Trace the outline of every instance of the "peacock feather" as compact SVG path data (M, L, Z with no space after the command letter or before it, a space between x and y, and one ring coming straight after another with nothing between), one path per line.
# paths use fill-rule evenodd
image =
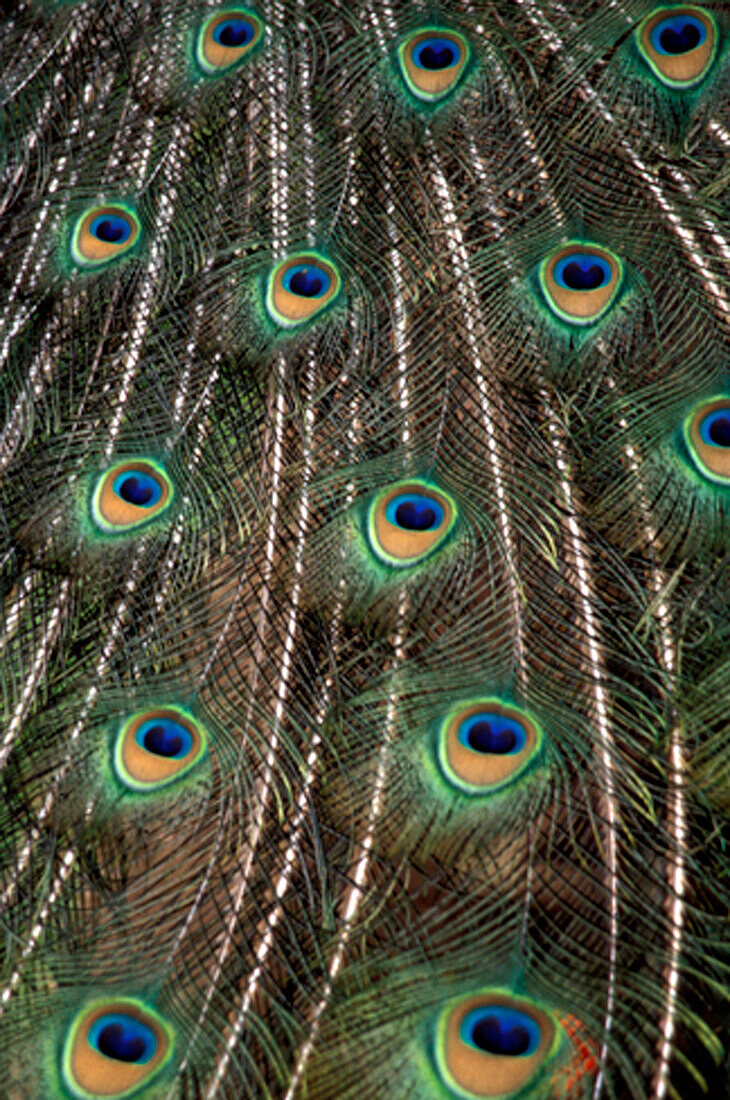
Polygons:
M721 0L692 4L635 0L264 1L234 6L205 0L8 0L0 27L0 635L3 715L0 736L0 1094L10 1100L224 1100L692 1100L726 1096L729 1082L730 546L730 8Z

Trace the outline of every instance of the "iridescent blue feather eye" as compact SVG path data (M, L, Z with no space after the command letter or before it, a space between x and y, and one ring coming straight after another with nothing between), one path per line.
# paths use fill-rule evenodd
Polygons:
M270 317L279 325L285 328L293 328L313 319L336 300L341 288L341 279L335 266L321 254L314 252L302 252L288 257L274 268L268 279L266 298L266 307Z
M127 219L115 214L102 214L96 216L91 222L89 228L90 234L101 242L120 245L125 243L130 237L132 233L132 227Z
M228 18L217 24L213 31L212 37L215 42L226 48L240 49L250 44L255 36L255 29L250 21L239 18Z
M390 500L386 506L385 515L388 522L405 531L430 531L440 527L444 520L444 510L441 504L433 497L417 493L399 493Z
M718 35L717 25L711 14L703 8L691 5L658 8L643 20L636 32L639 52L655 76L664 84L679 91L691 88L703 80L712 65L717 51Z
M117 736L114 751L114 766L118 779L131 790L146 794L153 793L179 780L203 759L207 746L207 734L203 726L187 711L182 708L169 706L136 713L123 724Z
M135 998L120 997L92 1002L76 1015L66 1035L61 1060L63 1082L70 1095L81 1100L93 1100L100 1097L121 1099L137 1095L170 1063L174 1047L174 1035L172 1029L152 1007Z
M657 52L667 55L675 55L687 53L702 44L707 39L707 30L704 24L695 17L686 15L665 17L653 26L650 35L650 40L652 45Z
M606 286L612 278L612 267L603 257L596 255L588 255L576 252L567 254L556 263L553 272L556 282L565 289L579 291L592 291Z
M112 1013L98 1018L89 1030L88 1037L89 1044L107 1057L115 1060L139 1065L149 1062L156 1052L157 1042L154 1032L140 1020L128 1014Z
M113 492L124 502L142 508L152 508L161 499L163 488L159 480L142 469L122 472L113 481Z
M452 787L470 796L488 796L515 781L536 758L542 743L542 731L537 722L522 709L495 698L488 698L459 704L449 711L438 728L436 750L438 764L443 775Z
M498 755L515 754L521 752L526 744L527 736L523 723L492 711L482 711L471 715L459 724L458 738L459 742L473 751Z
M598 246L575 242L571 242L550 255L541 264L539 274L540 283L546 303L554 314L569 324L583 326L595 323L612 307L620 290L623 277L623 265L619 258L611 252Z
M703 417L700 423L700 435L704 443L711 446L724 447L730 447L730 410L723 408L714 411Z
M169 506L173 497L172 485L164 470L156 464L146 460L127 460L112 467L98 482L94 492L91 505L92 517L97 527L109 534L126 534L148 522Z
M261 19L246 8L227 8L218 11L207 18L198 31L195 49L195 57L200 68L207 76L218 76L224 74L247 59L262 40L264 28Z
M313 264L298 264L292 267L288 268L282 280L282 284L285 290L292 294L306 298L321 298L328 292L332 281L327 271L323 267Z
M141 224L135 211L128 207L119 204L92 208L79 218L74 227L71 240L71 254L75 264L88 270L99 269L128 253L139 241L141 234Z
M432 37L421 39L413 49L412 56L414 64L429 71L440 71L457 65L461 56L461 50L457 43L445 38Z
M456 520L457 512L455 502L446 494L425 482L406 482L389 488L378 494L371 505L368 517L368 534L371 547L380 560L392 566L405 567L422 560L439 547L450 533Z
M565 1040L564 1031L550 1012L527 998L513 996L508 990L488 990L450 1004L441 1014L437 1024L434 1054L437 1071L450 1094L459 1097L504 1098L524 1095L524 1090L537 1083Z
M702 476L709 480L719 484L730 485L730 398L720 397L703 403L692 412L685 422L684 427L685 441L692 461Z
M136 732L135 737L137 743L148 752L168 758L179 759L186 755L192 747L193 739L189 730L179 722L169 718L152 718L142 724Z
M424 28L408 37L398 50L398 60L402 76L409 91L422 103L436 103L452 93L464 74L470 54L469 44L465 38L456 32L442 28Z
M491 1054L515 1057L534 1054L540 1043L541 1035L539 1026L533 1018L525 1013L507 1005L493 1004L476 1008L467 1013L461 1024L460 1035L462 1041L477 1049Z

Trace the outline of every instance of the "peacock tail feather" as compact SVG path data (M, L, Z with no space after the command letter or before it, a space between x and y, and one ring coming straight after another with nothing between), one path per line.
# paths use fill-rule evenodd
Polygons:
M691 5L649 0L450 0L443 2L285 0L229 5L202 0L8 0L0 23L0 658L3 714L0 735L0 1093L12 1100L194 1100L690 1100L727 1095L730 758L730 359L730 9L720 0Z

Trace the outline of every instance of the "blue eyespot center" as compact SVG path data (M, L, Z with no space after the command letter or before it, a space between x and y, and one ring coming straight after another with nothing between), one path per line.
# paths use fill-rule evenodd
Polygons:
M440 71L454 66L460 61L460 50L456 43L448 39L442 38L425 38L414 48L412 56L413 61L418 67L432 71Z
M501 1005L488 1005L473 1010L466 1015L461 1025L460 1036L463 1042L477 1049L493 1055L512 1057L528 1056L534 1053L539 1046L541 1038L539 1025L527 1014L516 1009Z
M397 495L387 505L385 515L388 522L405 530L422 532L437 529L444 521L444 509L436 500L424 495L410 493Z
M297 265L290 268L283 277L282 284L285 290L298 296L308 298L322 298L330 288L331 280L327 272L316 266L310 265Z
M430 506L419 502L407 501L398 505L395 511L395 518L398 525L406 529L422 531L432 529L436 523L436 511Z
M214 41L225 48L243 48L253 40L255 31L251 23L241 18L230 18L219 23L215 28L212 35Z
M153 1031L139 1020L120 1013L111 1013L98 1018L89 1030L88 1039L91 1046L110 1059L126 1063L143 1064L151 1060L157 1050L157 1040Z
M119 245L124 243L131 237L132 228L128 221L120 216L107 213L99 215L90 222L89 229L90 234L102 242Z
M525 1053L529 1046L529 1035L526 1029L519 1024L507 1029L503 1028L496 1016L486 1016L479 1020L475 1025L472 1032L472 1039L479 1048L488 1052L497 1054L520 1055Z
M482 753L508 753L514 749L516 738L514 731L507 729L495 729L488 720L480 720L473 724L468 733L468 743L471 748Z
M189 731L181 724L169 718L153 718L142 724L137 731L135 737L138 744L150 753L167 758L181 759L191 751L193 744L193 738Z
M611 265L604 258L594 255L584 255L575 253L562 257L555 266L553 273L555 279L558 284L568 289L578 291L591 291L606 286L611 281L612 273Z
M666 17L658 22L651 32L650 41L657 53L668 55L680 55L691 51L704 43L707 37L707 28L701 20L688 14Z
M471 715L461 723L458 733L458 739L460 743L476 752L484 754L488 753L498 755L515 755L523 750L528 740L523 726L517 721L499 714L485 711Z
M730 447L730 408L720 408L713 411L703 418L700 424L700 437L705 444L720 447Z
M160 499L162 495L162 488L155 478L142 471L131 472L127 471L119 475L114 481L113 490L119 497L127 503L144 508L153 507Z

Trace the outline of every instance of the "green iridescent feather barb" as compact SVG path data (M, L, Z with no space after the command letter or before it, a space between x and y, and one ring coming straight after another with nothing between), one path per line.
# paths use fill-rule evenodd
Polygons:
M279 0L237 5L188 0L8 0L0 6L0 922L0 1093L11 1100L481 1100L688 1100L726 1095L729 1077L730 551L730 12L720 0L699 5L631 0L489 0L430 3Z

